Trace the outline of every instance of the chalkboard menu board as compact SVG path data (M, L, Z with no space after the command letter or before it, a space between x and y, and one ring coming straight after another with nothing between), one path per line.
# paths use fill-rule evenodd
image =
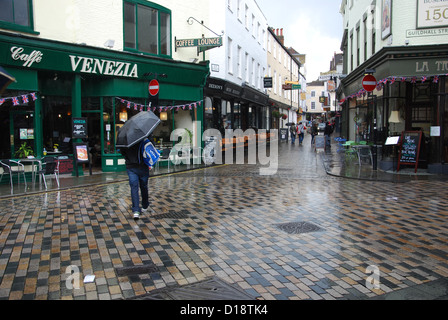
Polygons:
M401 143L399 155L397 171L401 170L400 169L400 165L415 165L415 172L417 172L421 145L422 133L421 131L408 131L403 133L401 140Z
M288 138L289 130L284 128L281 128L280 131L280 140L283 141L288 141Z
M315 145L315 149L325 149L326 145L326 143L325 136L323 136L317 135L319 136L315 136L315 140L314 141Z
M78 139L83 139L87 138L88 134L87 122L87 118L73 118L72 123L72 138Z

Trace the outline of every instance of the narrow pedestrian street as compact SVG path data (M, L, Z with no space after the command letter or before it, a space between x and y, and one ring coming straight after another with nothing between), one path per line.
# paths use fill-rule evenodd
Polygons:
M421 299L446 298L448 272L447 223L448 193L444 179L412 179L396 183L373 180L348 179L327 174L322 153L315 153L310 146L310 136L306 135L303 146L282 142L279 146L279 166L276 175L260 176L259 165L222 165L150 178L151 211L135 222L132 218L129 186L127 182L116 182L30 195L23 195L0 199L0 300L72 300L148 299L207 299L236 297L240 299L285 300L384 299L394 293L396 298L406 299L417 296ZM445 293L436 293L429 289L431 284L444 282ZM205 292L207 284L218 286L222 296ZM93 282L83 283L87 275L95 275Z

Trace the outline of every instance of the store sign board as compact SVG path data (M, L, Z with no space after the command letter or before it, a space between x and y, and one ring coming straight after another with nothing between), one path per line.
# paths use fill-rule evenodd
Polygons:
M88 125L87 118L73 118L72 121L72 138L78 139L84 139L88 137Z
M11 45L6 49L4 44L0 44L0 51L7 50L7 63L11 65L27 68L31 68L55 70L69 72L93 74L131 78L138 78L138 64L127 62L84 55L77 55L55 50L49 50L18 45Z
M426 28L441 27L448 26L448 1L434 0L417 0L417 29Z
M271 77L264 77L264 88L272 88L273 86L273 78Z
M93 74L108 75L112 76L125 77L138 78L138 69L137 64L134 64L117 61L94 58L78 56L69 55L70 60L71 64L71 68L73 72L77 72Z
M419 76L419 75L438 74L444 74L448 73L448 59L443 57L437 58L428 58L414 59L404 60L398 61L391 66L390 73L398 75L404 74L410 76L414 75Z
M222 37L215 37L214 38L210 38L188 39L177 39L175 40L175 44L176 48L197 47L215 47L222 46Z

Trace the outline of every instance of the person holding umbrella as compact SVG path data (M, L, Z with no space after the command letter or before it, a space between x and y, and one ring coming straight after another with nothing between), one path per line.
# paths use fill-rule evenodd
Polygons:
M160 120L153 112L141 112L126 122L124 126L119 129L117 140L117 146L125 159L131 192L133 219L138 220L142 212L147 212L149 207L149 190L148 186L149 176L149 168L144 162L142 158L141 142L148 138L154 144L150 135L160 123ZM139 190L141 194L142 206L140 208L140 199Z

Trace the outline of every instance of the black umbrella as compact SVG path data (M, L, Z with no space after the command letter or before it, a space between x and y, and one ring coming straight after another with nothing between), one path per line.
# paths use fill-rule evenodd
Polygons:
M143 140L149 136L156 128L160 124L161 120L151 111L141 112L127 121L120 129L118 133L116 148L129 148L135 145Z
M11 82L16 82L16 79L5 70L1 67L0 68L0 95L6 89Z
M296 124L292 122L289 122L285 125L288 126L293 126Z

